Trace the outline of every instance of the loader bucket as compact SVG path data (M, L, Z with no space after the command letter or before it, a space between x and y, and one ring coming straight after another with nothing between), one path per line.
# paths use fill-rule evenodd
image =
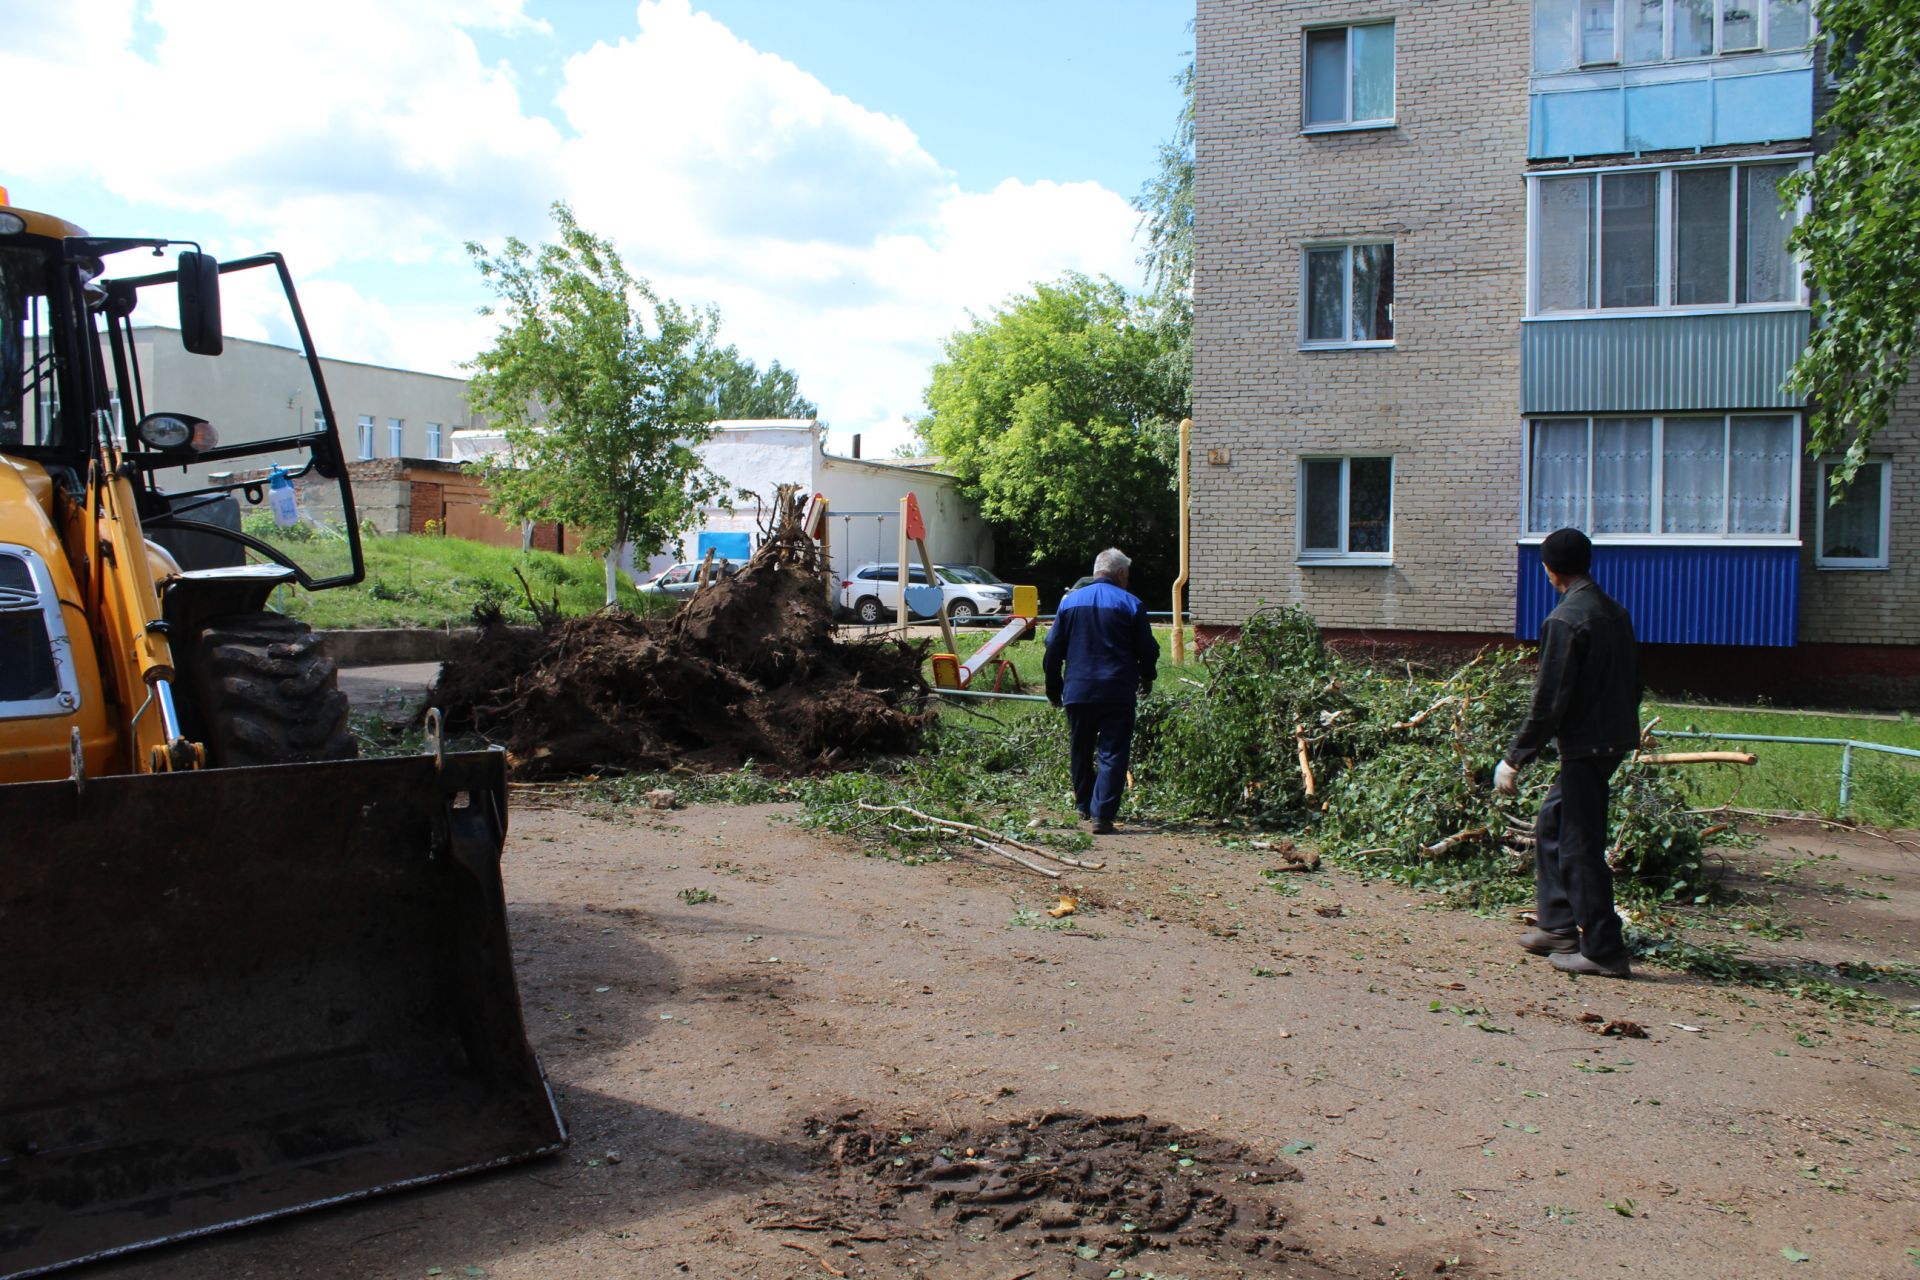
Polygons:
M554 1152L565 1145L564 1128L526 1037L511 962L499 861L505 827L505 776L498 751L0 786L0 1277L17 1277Z

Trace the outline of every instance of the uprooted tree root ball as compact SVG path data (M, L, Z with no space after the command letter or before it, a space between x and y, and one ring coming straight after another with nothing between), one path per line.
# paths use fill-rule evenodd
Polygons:
M963 1228L1101 1263L1178 1247L1271 1259L1285 1251L1279 1235L1287 1220L1276 1190L1301 1175L1285 1162L1263 1158L1242 1144L1138 1116L1100 1116L1058 1111L999 1125L937 1129L905 1123L876 1124L854 1111L808 1123L816 1175L784 1197L764 1203L756 1225L763 1229L839 1233L862 1239L910 1239Z
M451 730L471 730L508 747L517 775L552 776L609 770L732 769L749 762L784 774L832 769L870 756L917 752L933 714L926 706L923 647L895 642L837 642L813 543L800 532L797 506L783 493L779 513L760 549L739 573L703 588L666 623L612 611L525 628L491 620L446 661L432 694Z

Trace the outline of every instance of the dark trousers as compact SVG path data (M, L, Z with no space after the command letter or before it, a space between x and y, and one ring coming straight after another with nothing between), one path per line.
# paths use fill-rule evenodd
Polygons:
M1621 923L1615 911L1612 873L1606 862L1609 780L1623 757L1612 755L1562 760L1560 774L1549 791L1537 817L1535 859L1537 922L1541 929L1563 932L1579 927L1581 953L1598 964L1613 964L1628 958Z
M1110 821L1116 816L1125 787L1130 761L1131 739L1135 721L1135 703L1072 703L1065 707L1070 729L1070 769L1076 808L1083 816Z

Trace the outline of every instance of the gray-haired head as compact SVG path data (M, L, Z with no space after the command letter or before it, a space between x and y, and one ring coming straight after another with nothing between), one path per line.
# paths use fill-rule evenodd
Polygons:
M1099 553L1094 563L1093 570L1095 576L1119 579L1128 573L1131 563L1130 558L1118 548L1109 548Z

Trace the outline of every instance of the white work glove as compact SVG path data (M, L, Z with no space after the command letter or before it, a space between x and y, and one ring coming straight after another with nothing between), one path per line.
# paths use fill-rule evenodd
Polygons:
M1495 766L1493 787L1496 792L1504 796L1513 797L1518 795L1518 787L1519 771L1510 765L1503 759Z

